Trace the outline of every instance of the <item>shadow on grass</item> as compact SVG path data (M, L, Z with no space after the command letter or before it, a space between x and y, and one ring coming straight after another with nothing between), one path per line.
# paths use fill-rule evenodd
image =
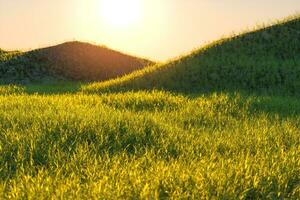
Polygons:
M226 91L215 91L215 93L220 94L225 94L233 98L239 97L239 102L242 104L248 104L249 114L254 115L263 113L268 115L272 117L278 117L284 119L284 118L300 116L300 103L298 95L293 95L278 91L272 91L268 92L264 91L244 91L246 90L240 91ZM200 94L194 93L190 94L186 94L191 98L197 98ZM200 95L207 96L209 96L213 93L209 92L205 92Z
M225 95L233 99L238 98L238 102L241 104L248 104L249 114L253 115L265 113L267 115L281 118L294 117L300 116L300 102L299 100L300 96L296 94L291 94L285 91L281 90L267 90L255 91L234 89L230 90L226 89L213 90L191 91L186 90L186 91L171 90L159 89L155 89L156 91L160 91L175 95L180 95L185 97L191 100L195 100L200 97L207 98L205 97L210 97L213 95ZM106 91L102 93L107 94L115 94L131 92L147 92L152 91L147 89L137 90L128 90L124 90L114 91Z
M20 84L14 85L16 84L4 85L0 85L0 95L19 94L26 94L30 95L35 94L46 95L67 94L79 92L82 84L84 84L80 82L60 81L54 81L56 82L52 82L41 84L20 85Z
M260 113L265 113L271 116L276 116L281 118L296 117L300 117L300 102L298 97L293 97L285 96L287 97L281 96L256 96L251 98L253 98L253 99L250 105L250 110L251 114Z
M48 84L40 85L39 84L33 85L25 86L25 93L30 94L58 94L75 93L79 91L81 91L80 90L82 83L78 82L59 82L57 83Z
M201 97L208 97L214 94L218 95L220 94L224 94L230 97L235 98L239 95L239 102L242 104L249 103L249 110L251 114L265 113L272 116L278 116L282 118L300 116L300 103L298 95L292 95L280 90L276 91L257 91L235 90L219 90L187 91L181 91L161 89L155 89L155 91L168 93L174 95L180 95L192 100ZM80 82L58 81L42 84L20 85L0 85L0 95L21 94L34 95L32 94L45 95L74 94L80 92L82 92L81 87L89 83ZM125 90L114 90L110 91L106 90L102 92L83 92L87 95L92 94L101 94L112 95L121 93L125 94L129 92L144 92L148 93L154 90L149 89L133 90Z

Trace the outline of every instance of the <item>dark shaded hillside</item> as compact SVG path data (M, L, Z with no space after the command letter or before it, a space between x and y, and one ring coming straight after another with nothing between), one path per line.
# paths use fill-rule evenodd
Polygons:
M85 91L91 91L146 89L152 88L186 92L233 90L263 91L276 92L287 92L291 94L299 93L300 83L300 18L296 17L289 20L255 31L235 36L231 38L220 40L199 50L194 52L190 55L164 65L152 67L119 79L103 83L93 84L84 88Z
M137 69L140 69L148 65L153 63L148 60L142 59L124 54L107 48L93 45L87 43L75 42L69 42L57 46L46 48L31 52L36 60L38 62L43 63L50 68L50 70L64 77L77 80L103 80L123 75Z
M103 47L80 42L69 42L55 46L41 49L39 49L24 53L20 53L12 57L3 59L0 60L0 68L1 72L0 80L5 83L27 83L61 79L68 80L95 81L100 81L120 76L142 68L153 63L151 61L131 56Z

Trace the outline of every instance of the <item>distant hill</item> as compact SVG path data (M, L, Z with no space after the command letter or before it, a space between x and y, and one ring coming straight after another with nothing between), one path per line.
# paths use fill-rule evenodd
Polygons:
M246 90L255 92L259 91L282 92L287 92L290 94L300 93L300 17L296 16L267 27L262 27L261 29L245 33L217 41L186 56L166 64L149 67L124 77L113 80L107 82L91 84L82 89L87 92L99 92L108 90L113 91L152 89L160 89L183 92L187 92L237 90Z
M5 54L6 58L0 59L0 82L7 83L27 83L61 79L66 80L97 81L105 80L126 74L138 69L141 69L148 65L153 64L153 62L148 60L124 54L120 52L103 47L81 42L68 42L59 45L35 50L23 53L17 53L7 59L7 54ZM0 50L0 54L4 55L4 51Z
M8 60L20 53L21 52L15 51L5 51L2 49L0 49L0 62L3 62Z

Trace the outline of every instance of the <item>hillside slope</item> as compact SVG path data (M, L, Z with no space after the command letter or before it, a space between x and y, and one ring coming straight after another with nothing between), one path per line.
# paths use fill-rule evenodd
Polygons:
M298 88L300 88L300 17L298 16L261 29L217 41L186 56L164 65L158 65L142 70L121 78L102 83L96 83L84 87L83 90L87 92L134 90L147 89L160 89L185 92L213 91L228 90L273 91L285 91L292 94L299 93Z
M24 53L20 53L8 58L0 59L0 81L7 83L14 82L26 83L35 81L39 82L44 80L53 79L81 80L86 81L99 81L117 77L131 72L135 70L140 69L148 65L153 64L151 61L131 56L103 47L80 42L68 42L59 45L41 49L39 49Z
M15 51L5 51L2 49L0 49L0 62L2 62L6 61L19 54L21 52Z

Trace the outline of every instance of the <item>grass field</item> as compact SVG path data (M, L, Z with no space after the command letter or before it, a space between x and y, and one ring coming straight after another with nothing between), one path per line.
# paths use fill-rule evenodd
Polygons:
M172 198L265 199L298 199L300 195L300 103L296 97L284 97L252 96L236 93L220 93L186 96L160 91L116 93L97 95L88 95L80 93L71 94L26 94L26 88L10 87L2 87L0 98L0 189L1 193L0 198L27 199L61 198L66 199L102 199Z
M183 57L166 64L158 64L126 76L105 82L88 83L70 82L53 82L46 85L38 84L0 86L0 199L296 199L300 199L300 103L299 99L300 63L299 16L259 30L219 41ZM2 52L3 60L13 56L18 52Z

